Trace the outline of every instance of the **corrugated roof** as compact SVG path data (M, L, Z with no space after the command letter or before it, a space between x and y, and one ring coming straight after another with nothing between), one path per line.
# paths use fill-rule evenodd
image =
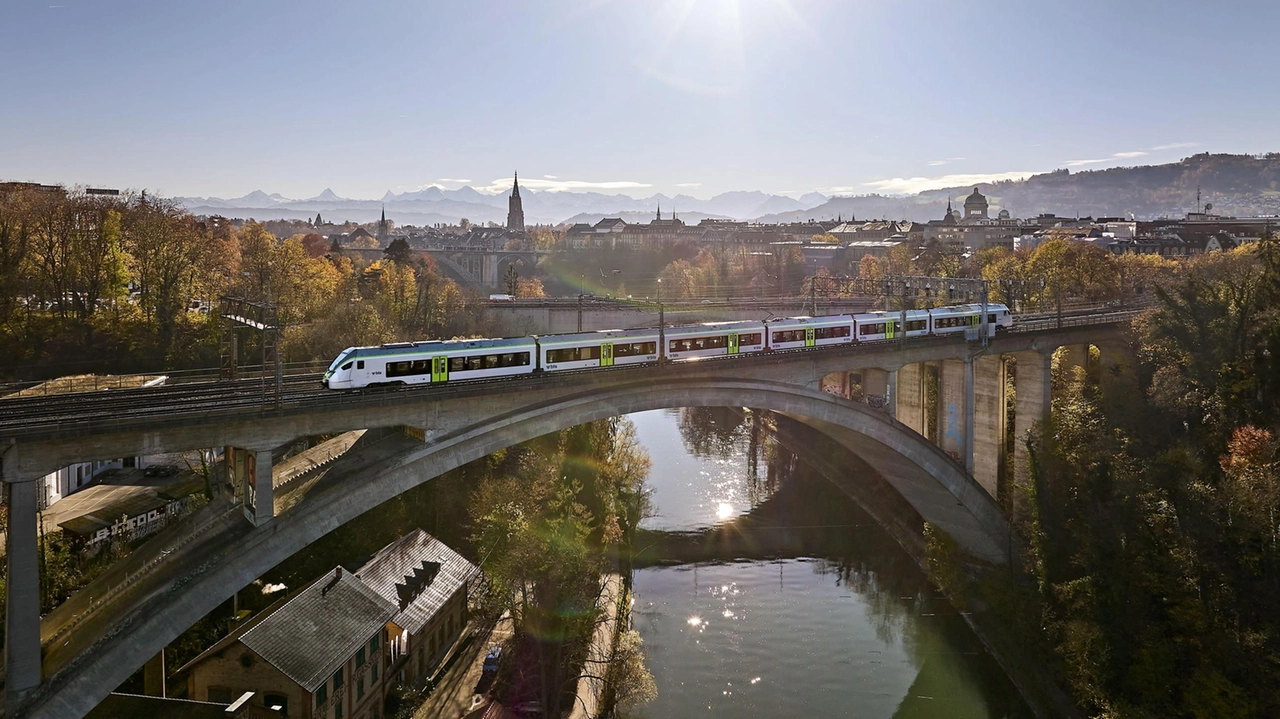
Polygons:
M478 568L438 539L419 528L382 550L356 572L367 586L398 607L398 612L392 622L411 633L420 632L429 619L477 572Z
M369 587L356 576L339 567L309 585L269 616L241 636L239 640L310 693L314 691L396 614L398 608Z

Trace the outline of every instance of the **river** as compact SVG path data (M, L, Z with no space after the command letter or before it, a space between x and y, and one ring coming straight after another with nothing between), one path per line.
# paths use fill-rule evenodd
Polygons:
M648 665L655 678L660 697L638 713L653 719L689 716L752 718L776 717L957 718L993 719L1032 716L1008 680L955 610L931 586L906 553L854 502L760 432L753 442L750 419L728 409L641 412L629 417L653 462L649 480L655 512L643 525L660 554L655 565L635 571L633 623L644 639ZM695 563L679 548L699 530L714 528L721 557Z

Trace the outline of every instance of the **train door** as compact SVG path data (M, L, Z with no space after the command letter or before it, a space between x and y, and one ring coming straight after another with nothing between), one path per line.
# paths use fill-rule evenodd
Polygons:
M816 344L816 330L812 327L805 327L805 347L814 347Z
M896 323L892 320L886 321L886 339L891 339L895 338Z
M600 356L600 367L609 367L614 365L614 360L613 343L604 343L601 345Z
M727 354L731 355L735 355L739 353L739 333L729 333L727 337Z
M437 356L432 358L432 382L446 382L448 379L448 357L444 356Z

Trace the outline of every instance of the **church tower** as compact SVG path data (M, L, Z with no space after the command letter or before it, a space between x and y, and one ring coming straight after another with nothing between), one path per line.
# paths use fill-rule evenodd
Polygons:
M512 232L518 232L523 233L525 229L524 215L518 185L518 174L516 172L513 183L513 189L509 199L509 209L507 221L507 229Z
M389 233L387 220L385 214L385 205L382 209L381 219L378 224L377 231L377 238L380 243L384 243L388 240Z

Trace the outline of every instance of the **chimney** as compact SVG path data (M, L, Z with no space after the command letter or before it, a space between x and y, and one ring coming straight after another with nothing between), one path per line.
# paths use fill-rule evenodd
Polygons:
M337 565L333 578L322 588L322 596L326 596L328 591L336 585L341 580L342 574L342 567Z

